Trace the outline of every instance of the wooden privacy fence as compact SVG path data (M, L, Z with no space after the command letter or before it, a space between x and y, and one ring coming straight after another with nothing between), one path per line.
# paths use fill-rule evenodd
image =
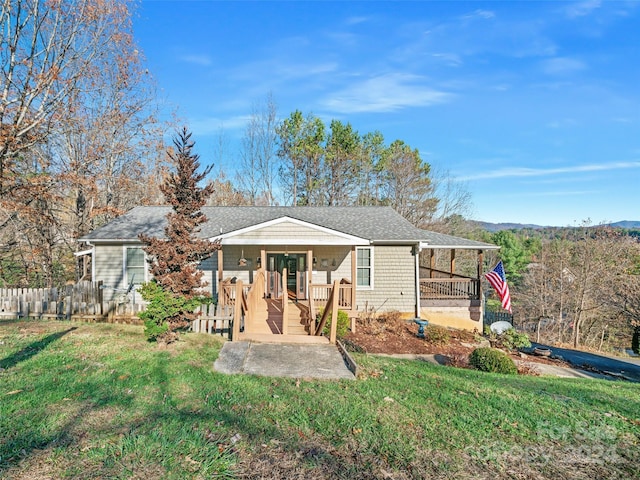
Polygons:
M133 296L107 302L103 301L103 282L79 282L79 283L58 288L0 288L0 318L10 319L33 318L78 320L82 321L136 324L143 324L137 314L145 309L145 303L133 303ZM232 306L219 306L211 304L199 306L200 317L193 322L191 327L194 332L210 333L229 336L232 328L233 313Z
M88 282L79 283L58 288L0 288L0 316L6 318L71 318L78 315L102 316L109 311L109 306L104 304L102 300L102 286L101 282L96 283Z
M192 322L191 329L193 332L215 334L231 338L233 319L233 305L224 306L211 304L212 305L202 305L195 311L200 313L199 317Z

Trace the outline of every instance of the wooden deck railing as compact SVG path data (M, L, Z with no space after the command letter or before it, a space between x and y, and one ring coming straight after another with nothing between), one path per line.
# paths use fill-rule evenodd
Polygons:
M332 284L310 284L309 289L309 295L316 309L325 307L333 289L337 281ZM340 308L347 310L352 310L352 283L345 279L343 279L338 285L338 296L337 303Z
M218 298L218 304L225 306L231 306L235 305L236 296L237 288L236 289L237 282L233 283L232 279L228 278L220 282L220 292ZM243 285L243 290L246 296L247 295L252 284Z
M475 279L460 277L455 278L420 278L420 300L453 299L479 300L479 285L479 280Z

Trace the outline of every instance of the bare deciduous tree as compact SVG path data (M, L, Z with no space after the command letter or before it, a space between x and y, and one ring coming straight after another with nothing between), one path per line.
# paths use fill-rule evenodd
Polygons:
M252 205L262 204L271 205L276 205L275 181L278 168L276 161L276 147L277 107L273 97L270 93L264 105L258 104L254 105L242 139L241 158L241 166L239 174L240 184L247 194Z

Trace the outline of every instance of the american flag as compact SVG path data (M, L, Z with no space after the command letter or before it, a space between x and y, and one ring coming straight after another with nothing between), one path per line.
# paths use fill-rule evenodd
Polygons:
M497 265L489 272L484 276L487 280L496 291L500 297L502 306L504 309L512 313L510 294L502 261L499 261Z

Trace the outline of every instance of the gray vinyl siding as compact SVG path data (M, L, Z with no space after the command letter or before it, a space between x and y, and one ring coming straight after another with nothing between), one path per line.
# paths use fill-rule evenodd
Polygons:
M207 292L212 295L214 294L215 283L214 282L215 278L214 257L217 264L217 252L212 255L214 256L208 259L204 260L199 266L199 268L204 274L201 280L203 284L206 284L203 289L206 293Z
M336 280L341 281L343 278L351 280L351 247L335 246L315 246L313 249L313 255L316 259L316 264L313 268L313 283L320 284L329 284ZM323 268L322 263L323 259L327 260L328 266ZM336 266L332 266L335 259Z
M363 311L367 307L376 309L380 312L396 310L405 313L415 312L415 259L412 253L412 246L384 246L378 245L373 247L373 289L367 289L361 288L356 290L356 301L358 310Z
M93 256L95 281L102 281L104 286L104 291L103 293L105 301L111 300L114 295L114 288L121 289L126 288L125 274L124 269L124 252L123 243L106 245L104 244L96 244L94 248L94 254Z
M261 253L259 246L241 246L229 245L223 247L223 279L236 278L236 281L241 279L243 283L251 283L254 274L257 267L257 258L259 258ZM247 265L242 267L237 264L243 255L247 261ZM216 252L214 262L216 273L218 268L217 261L217 254Z
M103 281L104 289L104 297L105 301L111 300L115 296L114 288L121 289L129 288L125 276L124 264L125 246L129 247L141 247L142 244L127 243L127 244L120 243L118 244L96 244L94 247L94 281ZM217 253L214 257L204 261L199 267L204 273L203 279L208 285L203 289L213 294L215 273L217 269ZM148 266L145 262L145 279L150 281L151 277Z
M273 241L282 241L282 239L292 238L296 240L298 244L306 240L310 244L316 244L329 243L342 238L316 229L290 222L282 222L238 235L233 236L234 240L240 240L253 242L257 244L271 243Z

